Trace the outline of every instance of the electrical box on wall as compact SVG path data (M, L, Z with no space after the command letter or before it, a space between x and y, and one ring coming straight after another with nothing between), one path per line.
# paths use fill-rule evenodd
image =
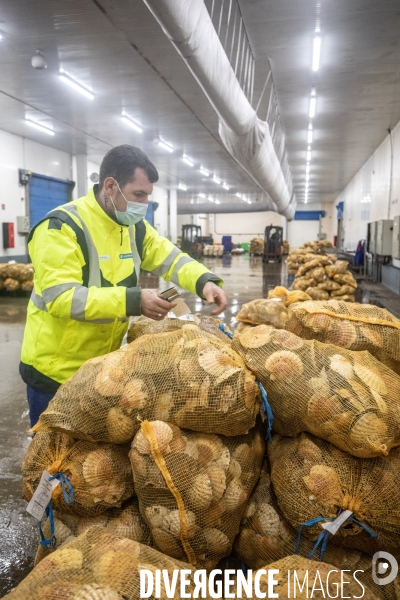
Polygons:
M396 216L393 221L392 244L392 257L396 259L400 259L400 216Z
M4 249L13 248L15 247L14 226L14 222L3 222L2 224L3 242L3 247Z
M29 234L30 230L30 224L29 217L25 216L17 216L17 230L18 234Z
M375 254L382 256L390 256L392 252L393 224L393 220L379 220L377 223L376 235Z

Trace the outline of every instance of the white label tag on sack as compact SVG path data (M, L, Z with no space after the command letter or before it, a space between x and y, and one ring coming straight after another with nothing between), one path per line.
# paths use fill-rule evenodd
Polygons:
M172 309L171 313L172 311L176 317L181 317L187 315L191 313L191 310L181 298L178 298L173 301L177 305Z
M333 535L336 534L339 529L344 523L353 513L353 512L349 510L346 510L343 512L333 521L325 523L322 523L322 527L326 530Z
M49 481L51 475L48 471L44 470L41 477L39 484L32 497L26 509L26 511L36 519L40 521L43 517L46 508L51 499L53 490L60 483L58 479L56 479Z

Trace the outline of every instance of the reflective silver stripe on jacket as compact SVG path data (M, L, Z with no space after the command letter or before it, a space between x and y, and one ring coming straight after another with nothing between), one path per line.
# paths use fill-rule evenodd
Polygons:
M45 302L42 296L40 296L36 293L34 287L32 290L31 296L30 298L35 307L39 309L39 310L43 310L44 312L48 312Z
M82 287L80 283L75 282L66 283L58 284L46 289L42 293L42 298L45 304L52 302L60 295L65 291L72 288L77 287Z
M154 269L152 269L152 273L154 273L159 276L161 276L168 272L171 266L176 259L178 255L182 253L182 252L179 248L175 247L174 247L172 251L170 253L162 263L162 264Z
M134 226L129 226L129 232L131 248L134 265L134 269L136 274L136 284L139 285L139 280L141 264L141 259L139 255L136 243L135 233Z
M173 270L172 277L171 275L171 280L174 284L179 285L181 285L179 283L178 274L181 267L190 262L196 262L191 258L187 256L182 256L177 262Z

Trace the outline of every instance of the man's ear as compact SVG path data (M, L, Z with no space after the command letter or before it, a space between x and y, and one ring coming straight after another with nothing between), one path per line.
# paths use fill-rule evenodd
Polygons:
M104 181L103 188L107 195L112 194L114 190L115 182L114 178L112 177L107 177Z

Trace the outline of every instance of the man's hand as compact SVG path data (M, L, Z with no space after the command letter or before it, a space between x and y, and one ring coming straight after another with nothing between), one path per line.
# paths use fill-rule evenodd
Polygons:
M141 292L141 310L142 314L154 320L160 321L164 319L168 312L172 310L176 305L176 303L166 301L159 297L157 290L143 289Z
M218 308L211 312L211 315L217 315L221 313L226 309L227 305L227 298L225 292L214 283L209 281L203 286L202 294L209 304L216 304Z

